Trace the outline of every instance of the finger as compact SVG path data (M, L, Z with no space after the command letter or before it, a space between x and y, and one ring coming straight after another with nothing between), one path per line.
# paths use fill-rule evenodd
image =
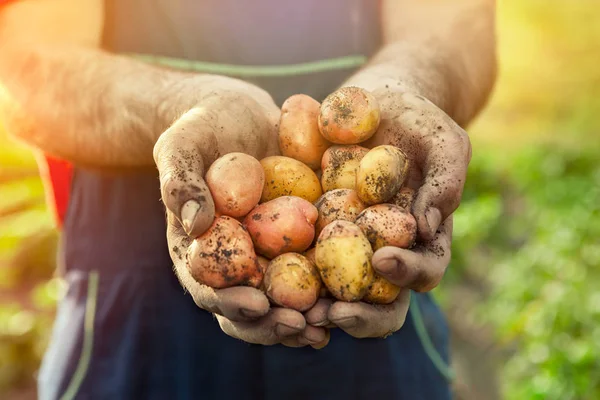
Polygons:
M327 346L329 343L331 336L330 331L331 330L327 329L325 331L325 336L324 340L319 343L310 345L314 348L314 349L319 350Z
M205 109L195 108L186 113L161 135L154 148L154 159L159 171L162 199L167 209L171 211L182 225L186 233L193 237L199 236L210 226L214 219L214 203L203 177L204 171L218 156L218 145L213 128L208 121Z
M190 294L198 306L210 312L224 316L232 321L246 321L261 317L267 314L270 308L269 301L263 292L257 289L249 287L235 287L217 290L197 282L191 275L187 267L186 258L186 252L192 239L184 232L172 213L168 210L167 240L171 257L174 263L176 273L182 285Z
M313 326L320 327L325 327L330 324L327 316L329 308L333 302L332 299L320 298L314 306L304 314L306 319L307 323Z
M326 346L329 341L329 332L326 328L314 327L306 324L306 328L301 333L297 335L284 340L280 343L288 347L303 347L309 345L316 349L320 349Z
M374 270L394 284L403 288L409 288L418 292L429 291L438 285L442 278L449 263L451 254L452 215L439 227L432 241L419 244L414 248L410 250L389 246L377 250L372 257L372 263Z
M273 345L294 337L301 333L306 328L306 322L302 314L294 310L281 308L272 308L267 315L255 321L245 322L239 322L233 321L221 316L216 317L222 329L226 334L250 343L266 345Z
M397 299L392 303L388 305L374 305L362 302L356 302L352 303L339 301L333 304L329 311L329 319L340 328L350 335L357 338L378 337L385 337L400 329L404 323L409 304L410 290L402 290Z
M417 221L419 234L422 239L426 241L432 240L440 224L458 208L460 202L466 178L468 165L470 160L471 146L468 136L465 131L461 128L448 117L444 115L445 118L436 118L434 126L428 126L423 129L431 129L430 133L426 136L427 146L425 158L422 168L423 181L419 189L413 205L412 211Z
M303 332L299 335L298 339L300 343L304 345L319 346L323 345L326 340L328 341L328 329L321 327L316 327L309 325L307 325Z

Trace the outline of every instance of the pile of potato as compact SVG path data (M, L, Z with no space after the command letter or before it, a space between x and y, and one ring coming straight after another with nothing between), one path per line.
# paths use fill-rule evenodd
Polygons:
M413 191L403 185L408 170L408 160L400 148L384 145L370 150L359 145L374 134L380 124L380 111L376 99L367 91L354 87L345 87L333 93L321 104L306 95L293 95L283 105L279 128L279 145L282 156L273 156L259 160L241 153L230 153L216 160L207 171L206 180L215 202L217 216L208 231L194 241L187 254L189 271L197 281L214 288L248 285L262 289L274 304L303 312L310 309L321 296L330 296L343 301L365 301L377 304L392 303L401 290L374 272L370 261L375 250L388 245L409 248L415 243L416 221L410 213Z

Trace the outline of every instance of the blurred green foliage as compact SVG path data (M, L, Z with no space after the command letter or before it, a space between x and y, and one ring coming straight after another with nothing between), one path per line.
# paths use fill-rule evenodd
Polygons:
M469 129L474 145L474 154L462 204L455 216L453 260L446 278L435 293L445 307L454 301L452 288L469 281L478 284L484 297L473 304L464 319L493 327L495 341L507 354L500 371L504 394L507 399L600 399L600 202L600 69L597 64L600 51L600 28L597 0L562 1L558 0L498 0L499 78L493 98L485 111ZM35 163L29 151L11 142L0 131L0 392L22 385L31 385L50 333L55 304L63 288L60 280L52 277L57 237L49 214L43 204L43 188L35 172Z

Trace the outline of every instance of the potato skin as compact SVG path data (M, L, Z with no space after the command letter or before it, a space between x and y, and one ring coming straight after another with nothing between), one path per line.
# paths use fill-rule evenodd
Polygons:
M204 234L194 240L188 249L187 256L187 267L194 279L200 283L217 289L243 285L258 287L263 279L263 273L258 263L250 235L237 220L227 216L219 216Z
M301 252L307 249L315 238L314 224L317 220L318 214L316 207L309 202L298 197L283 196L262 204L253 209L245 218L244 223L251 237L257 252L271 259L287 252Z
M355 222L361 229L373 247L375 251L385 246L394 246L407 249L413 246L416 239L417 224L414 216L402 208L393 204L379 204L367 208L359 214Z
M298 94L290 97L283 103L280 118L278 140L281 153L284 156L293 158L302 162L314 170L319 168L323 154L331 144L320 133L317 121L320 110L320 103L309 96L302 94Z
M349 146L332 146L324 153L321 165L322 170L321 183L322 187L325 192L337 189L356 189L356 176L360 160L370 151L366 148L355 145Z
M265 173L265 182L260 201L263 203L284 196L294 196L302 198L312 203L318 199L322 194L321 184L314 171L301 162L292 158L281 156L272 156L262 159L260 162Z
M409 187L403 186L397 193L390 201L390 203L394 204L400 207L405 209L406 211L411 212L413 203L416 196L415 190Z
M315 265L302 255L297 253L285 253L277 257L270 262L264 279L267 296L276 304L280 306L290 308L302 312L306 311L312 307L318 300L322 285L318 270Z
M360 199L355 191L350 189L336 189L331 191L324 193L315 204L319 214L318 218L315 225L315 236L318 237L323 228L330 223L336 220L342 220L354 222L358 216L366 207L366 206Z
M404 182L408 171L408 161L406 155L399 149L393 146L387 145L382 145L371 149L361 160L356 175L356 189L361 200L369 205L384 203L391 199L398 191Z
M316 266L316 250L315 246L310 248L302 254L312 263ZM325 285L322 285L321 288L319 297L324 298L331 297Z
M357 144L367 140L375 133L379 125L381 119L379 105L375 97L369 92L364 89L356 87L343 87L329 95L322 103L318 119L319 128L323 136L332 143L343 144Z
M253 207L257 205L261 197L264 184L265 177L263 169L259 161L252 156L242 153L229 153L217 159L209 168L205 176L205 180L208 186L214 201L216 212L220 215L225 215L237 218L245 216Z
M264 275L267 275L266 274L270 260L265 257L261 256L257 256L257 260L261 271L262 271L263 275L263 279L260 284L258 288L262 291L266 293L266 289L264 283Z
M316 249L316 264L322 279L330 293L339 300L351 302L360 301L366 293L374 278L374 271L371 264L373 251L369 242L358 226L348 221L334 221L323 229L317 242Z
M393 284L379 274L375 274L375 278L373 282L369 287L367 292L362 300L374 304L389 304L393 302L398 296L401 290L401 288Z

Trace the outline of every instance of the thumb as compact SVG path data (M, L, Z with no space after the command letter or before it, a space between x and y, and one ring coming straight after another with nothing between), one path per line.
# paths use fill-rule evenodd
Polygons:
M186 113L161 135L154 148L154 159L159 171L162 201L165 205L176 217L188 235L195 238L201 235L212 224L215 214L215 206L209 190L203 178L204 171L218 156L218 143L213 130L204 115L206 111L200 108L195 108Z

